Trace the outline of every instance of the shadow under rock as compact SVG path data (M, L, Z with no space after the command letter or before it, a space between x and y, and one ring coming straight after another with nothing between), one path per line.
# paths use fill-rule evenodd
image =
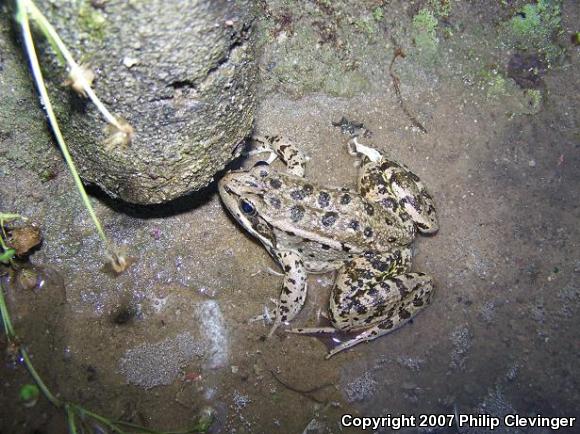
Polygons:
M210 202L218 190L218 182L224 174L231 170L238 170L245 161L245 157L235 159L222 170L216 173L212 182L204 188L174 199L168 202L160 204L153 204L147 205L130 203L117 198L113 198L105 193L101 188L95 185L88 185L86 188L89 195L100 201L108 207L118 213L124 214L132 218L147 219L169 217L190 212Z

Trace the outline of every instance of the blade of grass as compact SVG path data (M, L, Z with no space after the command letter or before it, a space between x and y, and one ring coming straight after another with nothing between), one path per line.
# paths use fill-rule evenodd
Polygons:
M9 341L15 339L15 334L8 311L4 296L4 288L3 281L4 280L0 279L0 314L2 318L3 326L7 337Z
M109 246L108 240L95 213L76 168L63 137L59 127L58 122L48 95L33 41L29 23L28 13L38 9L28 0L18 0L17 19L20 23L26 50L31 66L33 77L41 97L41 103L46 111L49 122L55 137L71 173L84 204L87 209L100 237L107 247Z
M67 404L65 407L66 411L67 424L69 429L69 433L72 434L78 434L78 432L76 428L75 418L75 414L71 407Z
M26 367L36 383L42 392L45 396L54 406L59 407L63 407L63 402L54 396L50 391L44 382L35 369L26 350L21 347L20 352Z
M77 64L72 55L52 25L46 19L42 13L31 0L18 0L19 6L21 4L26 13L35 23L56 50L56 52L62 55L66 61L72 73L80 71L81 67ZM105 118L107 122L115 126L117 129L122 130L123 128L116 119L103 104L97 96L87 81L83 77L83 73L73 74L77 77L85 92Z

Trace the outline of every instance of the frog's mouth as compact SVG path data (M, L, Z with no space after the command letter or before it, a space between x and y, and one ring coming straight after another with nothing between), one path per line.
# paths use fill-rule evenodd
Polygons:
M229 201L232 200L236 202L245 197L261 197L265 193L265 189L261 181L250 173L245 171L232 171L223 176L221 180L218 183L218 190L222 198L228 207L229 209Z
M260 217L260 209L265 191L262 181L254 176L250 173L243 171L234 171L227 174L219 181L218 188L220 196L225 206L242 227L264 243L268 244L272 234L267 225Z

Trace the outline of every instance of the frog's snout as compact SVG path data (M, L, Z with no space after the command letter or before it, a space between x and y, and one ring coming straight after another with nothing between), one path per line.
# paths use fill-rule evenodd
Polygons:
M229 195L233 194L237 196L242 196L249 193L254 193L257 191L262 190L259 180L249 172L243 171L232 171L223 176L218 183L218 188L222 197L224 193Z

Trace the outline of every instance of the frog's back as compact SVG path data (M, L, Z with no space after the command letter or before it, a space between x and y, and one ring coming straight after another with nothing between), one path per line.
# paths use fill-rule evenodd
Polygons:
M271 187L264 192L264 201L268 208L267 215L263 216L273 227L289 235L319 244L326 250L338 250L355 253L366 251L385 251L396 245L405 245L412 241L415 229L411 226L401 227L398 215L388 211L379 205L368 202L353 189L325 187L314 184L305 179L286 174L272 172L265 181Z

